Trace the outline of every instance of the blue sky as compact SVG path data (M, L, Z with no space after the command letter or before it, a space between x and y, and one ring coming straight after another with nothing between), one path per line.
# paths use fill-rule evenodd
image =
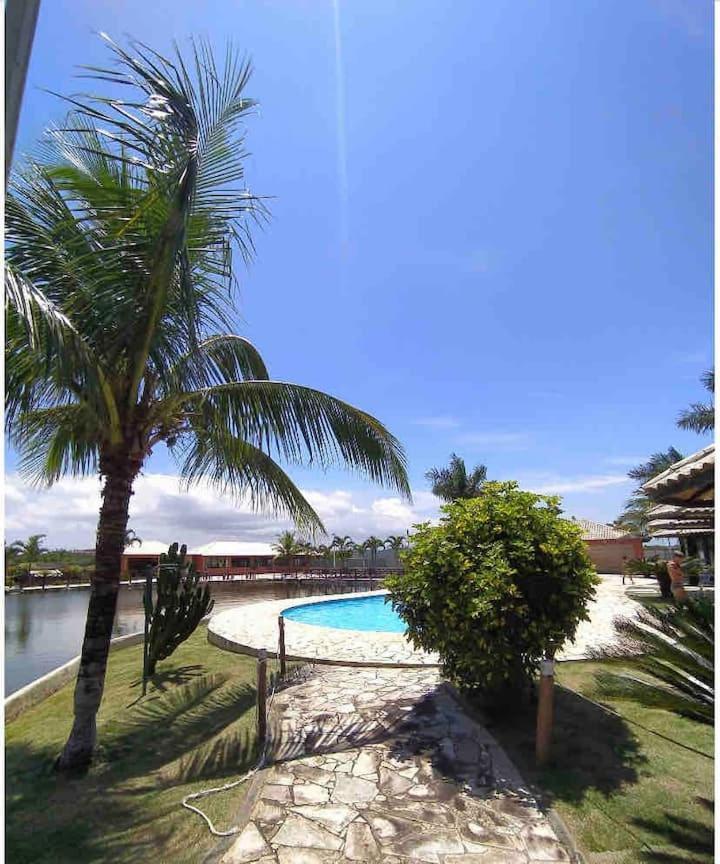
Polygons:
M162 51L194 34L207 37L219 50L228 38L251 54L256 71L247 92L262 104L248 124L248 181L254 191L271 196L272 222L257 238L257 260L242 276L238 329L259 345L274 377L322 388L376 414L401 439L407 451L413 489L425 491L424 472L457 451L470 463L485 462L492 478L520 480L526 487L564 492L568 512L602 520L614 519L631 487L621 479L630 464L672 444L689 453L708 440L674 428L677 411L704 394L697 378L712 363L712 5L704 0L488 0L456 0L450 5L422 0L272 0L268 2L180 2L125 0L45 0L41 9L15 155L28 148L62 108L42 87L70 93L83 87L73 76L75 64L102 62L107 53L93 31L133 35ZM345 494L365 510L389 496L342 472L294 472L303 488L327 495ZM13 531L33 528L29 492L20 510L8 506ZM157 453L147 471L169 476L175 468L165 454ZM413 517L433 508L421 493Z

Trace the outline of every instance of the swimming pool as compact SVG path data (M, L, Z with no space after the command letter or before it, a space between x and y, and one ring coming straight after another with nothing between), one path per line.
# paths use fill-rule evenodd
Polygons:
M306 624L340 629L395 633L405 633L406 625L386 600L386 595L374 595L367 597L358 597L317 602L288 608L283 613L284 618Z

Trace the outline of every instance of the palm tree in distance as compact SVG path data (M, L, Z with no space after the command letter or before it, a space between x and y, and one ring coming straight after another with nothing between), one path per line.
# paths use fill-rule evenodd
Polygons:
M135 545L142 546L143 541L136 533L133 529L126 529L125 534L124 544L125 548L131 547Z
M374 568L376 561L378 550L385 547L385 541L373 535L366 539L362 545L364 549L370 552L371 556L371 564Z
M164 443L177 460L185 484L204 481L259 508L290 516L304 530L322 529L319 517L278 463L347 466L410 497L404 454L398 441L372 416L317 390L269 380L263 359L252 344L232 332L235 316L233 250L252 257L251 224L266 217L265 207L245 186L242 124L256 103L244 96L251 69L231 48L219 67L207 45L192 43L189 57L165 58L138 42L127 50L107 40L115 63L106 69L89 68L86 77L112 86L112 96L88 95L67 100L74 108L61 127L50 131L42 149L11 178L6 201L6 424L10 439L21 455L21 468L30 479L51 484L64 474L100 474L104 480L88 614L75 692L73 728L57 764L62 771L84 768L91 762L116 604L129 504L136 479L154 447Z
M407 538L403 535L391 535L385 539L385 547L397 551L403 548L406 544Z
M27 564L28 577L32 569L33 562L38 562L42 555L48 551L42 544L47 535L43 534L36 534L31 536L25 541L15 541L8 547L8 551L18 559Z
M678 428L689 430L702 434L712 431L714 427L714 400L707 403L692 403L689 408L681 412L677 421ZM705 372L701 377L701 381L705 389L714 397L714 369Z
M426 472L425 477L430 482L433 494L447 502L451 502L458 499L465 499L478 497L487 478L487 469L483 464L478 465L468 474L464 460L454 453L450 457L448 468L433 468Z
M280 534L273 546L277 559L282 563L291 564L293 558L307 552L307 546L300 540L296 536L294 532L287 531Z
M676 462L681 460L683 456L677 449L671 446L665 451L652 454L647 461L631 469L628 473L628 477L639 482L638 486L627 501L621 514L614 522L614 526L631 534L642 536L647 534L648 528L648 522L652 519L649 512L657 503L649 498L641 488L643 484L664 471Z

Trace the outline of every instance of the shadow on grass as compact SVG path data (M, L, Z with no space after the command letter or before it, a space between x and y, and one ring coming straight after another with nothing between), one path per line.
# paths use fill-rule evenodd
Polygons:
M589 790L595 790L607 797L624 786L638 781L638 769L646 761L640 750L639 744L630 727L623 719L612 715L570 690L556 685L554 712L554 753L551 763L539 771L535 764L536 713L533 705L502 718L490 718L485 725L507 751L511 758L529 779L540 783L551 803L557 799L572 804L581 802Z
M632 820L632 824L653 836L648 846L656 845L671 848L649 849L642 852L642 860L656 864L706 864L713 860L714 848L714 831L712 826L713 802L704 798L695 798L696 802L709 814L707 822L691 819L667 812L659 819L651 819L639 817Z
M177 801L166 803L143 797L178 785L243 773L255 761L254 722L255 690L248 683L229 680L227 675L216 673L193 678L186 684L155 695L101 725L99 737L101 742L93 768L83 778L69 779L54 774L51 767L55 754L51 745L37 747L27 741L11 741L6 748L6 853L12 862L76 862L106 860L141 862L156 859L173 832L172 812L177 810Z
M185 685L189 683L194 679L204 675L204 666L201 664L190 664L165 671L156 672L149 680L155 690L161 692L167 691L169 687L177 687ZM133 681L129 686L139 689L142 685L142 677ZM130 705L138 704L144 697L138 696Z

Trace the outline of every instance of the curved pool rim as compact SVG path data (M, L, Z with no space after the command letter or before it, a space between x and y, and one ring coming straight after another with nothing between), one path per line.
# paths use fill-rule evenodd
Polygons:
M311 626L343 631L372 634L380 633L404 635L408 627L387 602L389 592L385 590L365 594L343 595L325 599L296 603L284 609L281 614L286 621ZM334 608L350 609L354 607L377 611L378 607L384 611L373 623L391 624L391 627L357 626L357 619L334 620L330 617L313 620L302 615L306 610L320 612ZM288 613L300 613L295 615Z
M302 623L283 617L287 660L333 665L367 667L424 668L441 666L438 657L413 646L402 633L345 630ZM340 594L309 596L298 602L298 598L256 603L249 606L227 609L213 615L208 625L208 642L224 650L256 656L262 651L270 658L278 657L278 618L290 607L347 598L353 596L388 595L386 588L355 595ZM252 616L246 614L252 608Z

